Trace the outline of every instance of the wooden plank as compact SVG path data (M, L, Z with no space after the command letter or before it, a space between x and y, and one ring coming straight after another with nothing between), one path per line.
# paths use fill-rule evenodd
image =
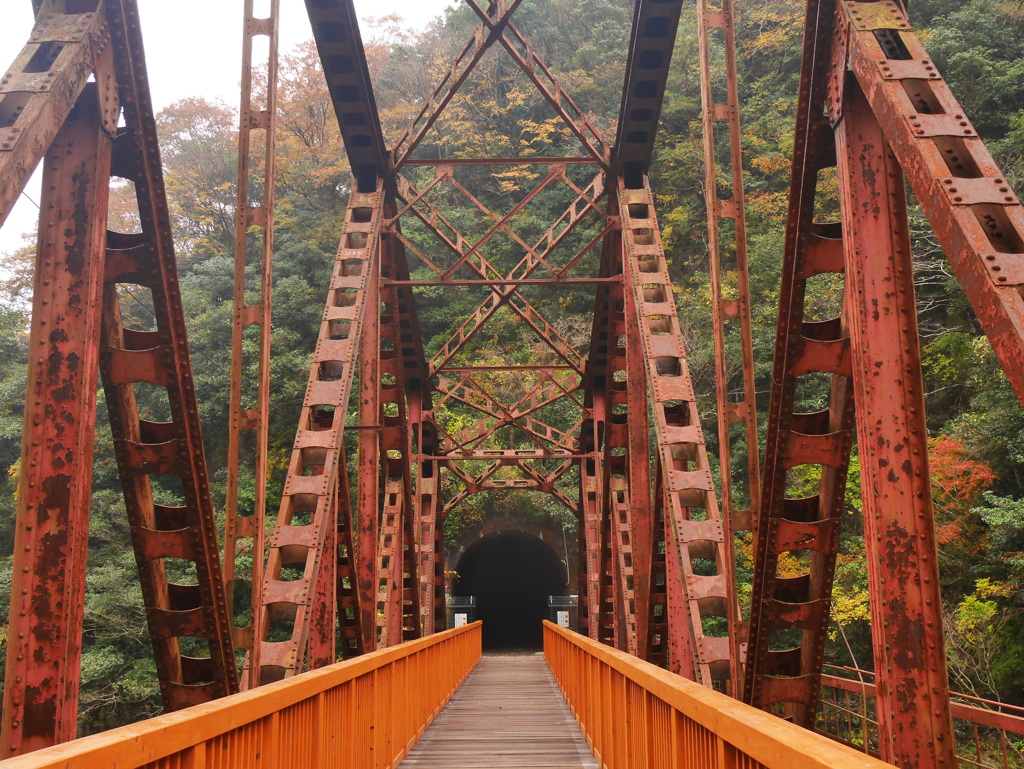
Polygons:
M598 765L575 719L566 704L542 655L543 654L489 655L484 657L400 765L401 769L426 769L458 767L462 769L491 769L495 767L529 767L533 769L563 769L567 767L598 769Z

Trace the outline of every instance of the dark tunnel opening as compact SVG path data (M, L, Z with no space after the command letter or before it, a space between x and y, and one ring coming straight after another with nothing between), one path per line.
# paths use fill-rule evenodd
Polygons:
M541 649L543 644L542 620L548 617L548 595L564 595L567 585L564 565L550 546L536 537L520 532L500 532L483 538L469 547L461 557L457 566L458 577L454 586L455 596L476 596L476 618L483 621L483 646L485 650L514 649Z

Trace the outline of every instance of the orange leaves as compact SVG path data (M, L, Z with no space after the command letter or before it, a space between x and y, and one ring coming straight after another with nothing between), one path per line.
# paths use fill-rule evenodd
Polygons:
M965 567L982 556L988 541L987 528L974 509L983 494L997 478L989 465L973 458L965 445L950 436L941 435L929 440L929 456L936 520L936 536L943 558L947 565L959 564Z
M936 508L946 512L956 514L968 511L978 503L983 492L989 489L997 477L988 464L971 458L968 450L964 444L949 436L939 436L929 440L929 457Z
M756 157L750 161L751 166L763 174L768 175L789 169L791 162L789 158L779 154Z

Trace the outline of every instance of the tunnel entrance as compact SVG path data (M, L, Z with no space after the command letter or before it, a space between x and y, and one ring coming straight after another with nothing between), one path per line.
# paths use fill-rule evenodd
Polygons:
M542 620L548 617L548 595L563 595L567 586L564 565L550 546L536 537L520 532L510 531L488 535L470 546L460 558L457 568L458 576L454 586L455 596L476 596L476 618L483 621L483 646L485 650L512 649L541 649L543 644Z

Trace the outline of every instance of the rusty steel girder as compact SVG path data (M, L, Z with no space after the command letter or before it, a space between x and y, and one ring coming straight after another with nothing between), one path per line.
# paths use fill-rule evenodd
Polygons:
M29 365L19 491L4 705L2 748L4 758L74 738L76 733L91 482L103 282L105 219L112 140L102 125L98 87L91 85L84 88L44 160L44 180L30 345L33 362Z
M12 597L14 625L8 665L11 674L4 711L4 753L25 752L75 735L94 415L92 392L98 367L106 397L116 455L164 706L169 710L207 701L237 690L236 673L167 207L135 4L108 1L93 13L54 16L56 6L46 3L40 10L33 40L18 62L37 77L8 79L13 89L2 101L14 110L4 163L31 164L53 134L66 137L49 149L32 332L38 350L31 367L15 569L20 581ZM105 231L108 181L112 174L134 183L141 232L122 234ZM154 329L131 328L124 325L120 310L120 293L131 290L147 291L152 299ZM137 388L154 388L166 405L165 422L142 418L137 405ZM154 501L154 481L177 489L181 505L160 504ZM61 86L30 93L17 90L50 76ZM25 176L7 164L4 177L20 188ZM42 389L72 375L48 403ZM63 102L77 91L81 110L68 114ZM95 70L96 86L85 86L81 81ZM191 585L172 581L191 572ZM119 106L124 105L124 127L118 128Z
M664 552L671 567L668 578L678 575L683 601L669 601L667 626L670 664L674 670L710 687L716 681L736 693L738 684L738 651L734 645L737 607L732 581L731 535L726 537L715 492L674 299L650 188L645 178L643 186L632 189L621 179L616 191L621 222L625 273L633 299L642 342L648 394L655 415L653 420L663 487Z
M33 171L65 122L90 76L94 73L99 56L110 45L110 31L103 8L95 2L91 11L71 12L51 1L38 11L30 39L0 81L0 227L2 225ZM114 120L107 128L112 131L116 125L117 99L105 104L104 120ZM112 68L100 75L108 79L114 76Z
M337 551L326 550L338 528L337 515L347 515L348 499L338 499L339 473L345 472L341 449L351 387L365 320L376 316L379 302L374 302L380 266L380 236L384 211L383 188L379 185L374 193L352 193L339 246L299 423L274 534L270 546L262 592L259 682L264 683L301 673L313 629L313 610L323 559L337 559ZM269 639L273 631L284 631L289 637L280 641ZM330 636L335 632L331 622Z
M1016 278L1024 251L1024 218L1020 204L910 27L901 3L809 0L801 95L775 372L753 599L757 624L752 624L746 698L765 708L779 703L788 716L808 726L813 720L820 685L821 651L830 593L854 408L860 447L865 526L882 757L900 767L949 767L955 760L942 632L933 513L930 492L920 358L903 174L925 211L1015 390L1021 397L1022 309ZM801 319L807 278L829 272L846 274L846 309L843 319L814 323ZM831 409L818 415L791 415L796 378L810 372L827 372L833 379ZM814 221L814 184L820 169L838 163L842 226ZM799 463L822 466L820 495L804 500L784 499L784 470ZM808 569L800 585L789 585L775 574L779 555L805 552ZM785 652L768 649L773 631L800 628L801 643Z
M235 618L236 580L236 557L247 552L253 563L248 576L251 609L260 605L263 570L270 388L270 339L271 333L277 68L279 0L272 0L266 19L254 16L253 0L246 0L244 8L243 43L235 222L234 291L229 436L225 511L224 576L230 614ZM252 610L249 623L232 627L234 647L249 654L241 683L244 688L258 684L253 675L259 668L259 646L252 641L262 634L257 624L261 613ZM256 330L258 352L255 403L246 398L243 404L243 382L246 370L244 351L245 328ZM268 39L266 92L262 109L253 96L253 51L255 39L262 36ZM248 250L250 232L256 236L258 248L255 264L259 272L255 303L247 303L246 271L251 259ZM248 467L256 484L252 510L239 510L239 486L242 467ZM250 171L262 163L263 173L256 205L250 204L250 191L257 182Z
M156 125L147 82L137 8L129 1L108 3L108 14L118 82L122 94L125 128L119 129L113 152L112 174L134 182L141 226L140 234L108 233L105 275L104 312L100 366L158 674L166 709L175 710L235 692L238 686L219 553L219 546L201 435L167 202L160 164ZM156 330L140 331L122 325L117 297L118 284L135 284L151 291ZM135 388L140 382L165 389L170 418L166 423L142 419L135 398ZM154 502L151 475L176 478L185 504L168 507ZM185 564L184 572L195 571L193 584L173 582L168 574L169 558ZM183 652L181 639L198 639L197 654Z
M750 705L780 710L797 723L811 727L816 709L847 474L853 435L853 410L849 335L842 315L822 318L805 314L810 279L836 279L844 273L842 224L825 219L816 193L819 177L836 163L834 131L823 113L830 74L831 8L829 0L812 0L807 4L802 71L803 83L798 108L771 395L767 425L761 503L758 520L744 698ZM827 376L828 402L815 412L797 413L794 406L799 382ZM817 493L795 498L787 495L788 470L804 465L818 467ZM800 573L792 577L779 575L779 558L788 555L799 563Z
M955 765L955 744L949 707L949 683L943 639L938 560L927 453L928 434L924 408L924 387L917 327L912 260L903 176L857 83L849 82L843 92L837 135L837 150L843 206L851 339L854 348L853 369L864 504L863 512L872 616L872 633L878 679L878 714L882 757L902 768Z
M715 372L722 515L729 533L752 530L760 495L760 470L754 374L754 361L748 269L740 123L733 8L733 0L720 0L720 7L714 7L706 0L697 0L700 59L704 161L713 332L715 348ZM716 149L716 127L724 122L730 151L721 174ZM713 78L724 70L726 86L724 101L716 101ZM746 460L739 473L734 472L732 458L734 448L741 450ZM727 330L738 329L739 344L730 343ZM721 29L722 44L713 41L712 29ZM721 66L713 66L714 53L720 53ZM733 490L739 480L739 495ZM738 507L737 497L746 502ZM739 436L732 428L739 425ZM731 227L722 226L731 221Z

